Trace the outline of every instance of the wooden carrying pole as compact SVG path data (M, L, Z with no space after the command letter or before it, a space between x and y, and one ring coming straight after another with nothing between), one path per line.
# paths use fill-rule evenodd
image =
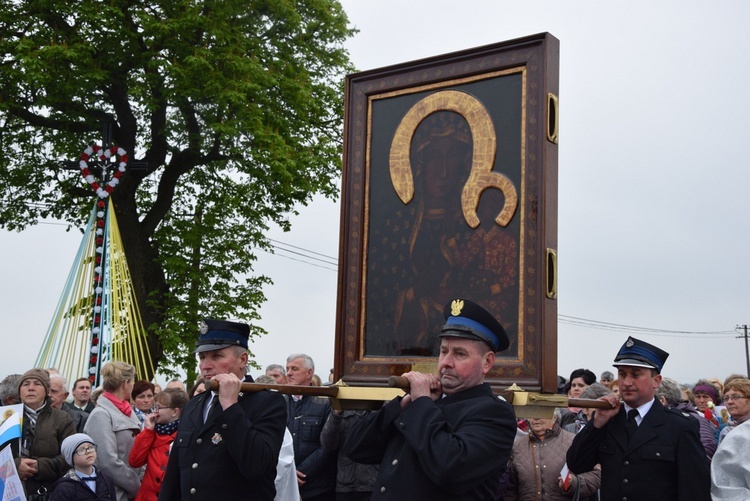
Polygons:
M266 390L276 391L283 394L327 397L331 399L332 407L337 410L376 409L382 406L384 402L405 394L409 387L409 381L401 376L391 376L388 381L389 387L379 386L350 386L341 382L328 386L307 386L252 383L242 382L240 388L241 392L256 392ZM588 399L571 399L563 395L526 392L515 386L501 393L502 398L512 404L518 417L533 418L551 418L555 407L571 407L607 409L613 408L607 401ZM205 382L207 391L218 391L218 384L214 381Z
M326 397L330 398L332 407L336 410L378 409L386 402L396 397L404 395L404 391L398 388L379 386L368 387L364 386L349 386L342 382L327 386L306 386L252 383L242 382L240 388L241 392L256 392L266 390L276 391L283 394L292 395L300 395ZM205 381L206 391L218 391L218 384L214 381Z

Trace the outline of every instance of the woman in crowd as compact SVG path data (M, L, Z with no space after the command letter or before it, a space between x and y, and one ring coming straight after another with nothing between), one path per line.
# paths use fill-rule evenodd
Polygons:
M561 479L561 472L565 464L567 451L573 441L574 435L561 429L559 424L560 410L556 408L552 419L534 418L530 420L530 431L528 435L517 438L514 443L510 463L510 479L508 487L504 494L503 501L519 501L543 499L549 501L568 500L577 495L582 499L596 495L600 486L601 473L598 468L580 475L570 474L568 479Z
M670 378L664 377L656 391L655 396L665 407L674 409L698 421L701 442L704 448L706 455L709 460L713 457L717 447L717 442L715 434L715 430L711 423L700 413L696 409L690 402L684 399L682 389L678 382Z
M618 379L614 379L613 381L608 384L608 386L612 393L618 396L618 398L620 394L619 387L619 383Z
M61 454L61 444L65 438L76 433L70 414L64 411L53 408L49 399L50 379L48 372L40 368L34 368L23 374L19 387L20 399L24 406L22 436L20 442L13 440L12 447L19 476L24 486L27 496L38 494L42 495L51 490L55 482L64 475L68 468L64 458Z
M133 404L133 408L135 415L141 424L144 422L146 415L153 413L154 404L155 388L153 384L144 380L134 382L131 394Z
M594 373L587 369L581 368L573 371L566 386L566 395L570 398L580 398L584 390L596 381L596 377ZM575 423L576 416L581 409L576 407L570 407L562 412L559 424L563 426Z
M737 426L749 420L750 420L750 379L739 378L731 381L724 387L724 403L731 417L725 428L721 431L719 441L721 442L728 433Z
M188 393L188 398L191 399L196 396L206 391L205 383L202 377L200 377L195 380L195 382L190 389Z
M135 501L156 501L166 469L172 443L176 435L182 410L187 402L187 394L180 389L174 388L165 388L156 398L156 410L145 418L143 431L137 435L129 456L129 463L131 467L136 468L146 466L146 471Z
M136 436L140 431L141 426L129 401L134 384L135 368L125 362L113 361L104 366L101 371L104 391L99 398L97 407L91 412L85 427L85 433L89 435L98 446L96 465L114 480L118 501L126 501L135 497L140 486L140 470L128 466L128 458Z
M587 424L593 413L594 409L582 408L576 415L575 422L562 426L563 430L576 434ZM608 386L595 382L584 390L580 398L587 399L591 399L595 400L601 397L612 393Z
M692 390L696 409L714 426L717 442L721 431L726 425L729 418L729 414L723 406L721 407L722 396L717 386L705 379L701 379L695 384Z

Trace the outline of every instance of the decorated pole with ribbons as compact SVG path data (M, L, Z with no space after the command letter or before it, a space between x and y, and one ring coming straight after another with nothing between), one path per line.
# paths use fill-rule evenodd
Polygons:
M81 175L91 186L97 194L95 226L95 262L93 284L93 307L91 317L91 330L89 348L88 376L93 385L98 381L98 375L101 368L102 350L106 348L101 341L102 332L107 326L104 321L105 316L103 314L105 286L104 280L109 239L105 231L107 223L108 207L108 198L118 184L127 167L128 159L127 151L114 145L105 149L97 145L91 145L83 151L80 160ZM101 164L101 182L105 183L103 188L99 183L88 165L93 155ZM117 154L118 166L112 175L107 167L107 163Z
M64 167L77 169L96 194L96 200L80 246L62 294L35 363L39 367L55 367L70 378L85 376L95 385L99 384L101 366L108 361L118 360L134 365L139 379L150 379L155 372L148 348L146 331L142 321L111 196L125 173L132 167L139 170L147 168L146 162L129 162L128 152L119 146L108 146L112 124L105 123L104 134L105 146L89 145L75 162L65 162Z

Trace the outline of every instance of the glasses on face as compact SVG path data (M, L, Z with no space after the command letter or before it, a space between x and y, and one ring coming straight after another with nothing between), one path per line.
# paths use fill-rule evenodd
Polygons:
M97 448L95 445L89 445L89 446L77 449L75 452L77 455L82 456L89 454L91 452L95 452Z
M741 399L745 399L749 398L747 396L739 395L724 395L724 400L727 401L736 401Z

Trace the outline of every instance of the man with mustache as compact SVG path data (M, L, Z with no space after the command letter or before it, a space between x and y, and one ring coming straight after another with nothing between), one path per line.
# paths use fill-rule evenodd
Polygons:
M511 406L494 396L484 378L495 362L495 353L508 349L509 340L501 324L481 306L466 299L455 299L444 308L446 322L439 335L441 341L437 375L411 372L402 375L411 383L408 393L389 402L380 410L355 425L344 445L344 453L353 461L370 464L380 464L379 474L372 495L379 500L428 499L433 500L478 500L493 499L510 454L516 433L516 419Z

